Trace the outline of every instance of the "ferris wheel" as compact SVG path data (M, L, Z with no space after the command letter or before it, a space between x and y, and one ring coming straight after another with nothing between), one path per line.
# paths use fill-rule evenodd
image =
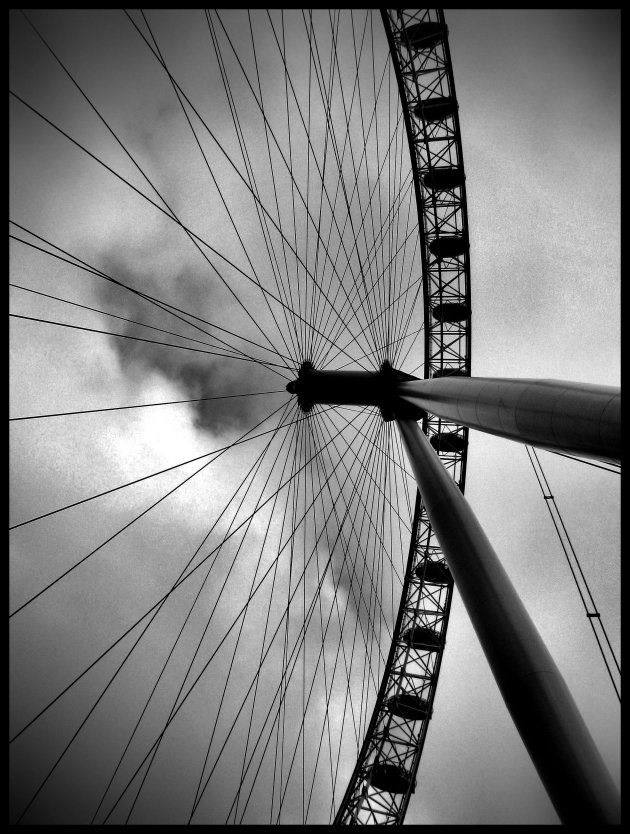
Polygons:
M446 19L440 10L32 12L12 16L12 167L13 423L12 701L13 823L399 823L423 800L423 767L440 709L440 680L454 595L482 599L447 545L454 504L440 522L435 483L445 478L461 498L466 484L469 427L491 430L493 393L472 387L470 250L476 233L468 224L464 159ZM514 439L573 455L615 460L615 446L603 437L615 391L593 386L541 390L529 384L565 433L557 443L519 428ZM609 813L615 793L595 745L585 736L579 745L597 788L578 812ZM599 435L595 445L557 403L561 398L590 397ZM517 727L532 752L548 707L527 691L535 728ZM571 814L564 781L552 802L565 821ZM515 386L513 412L528 394L520 380L503 380ZM460 554L476 542L458 539Z

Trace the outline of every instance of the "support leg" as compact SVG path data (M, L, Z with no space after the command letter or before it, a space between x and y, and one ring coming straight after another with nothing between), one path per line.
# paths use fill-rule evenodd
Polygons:
M619 824L619 798L616 788L564 681L472 510L415 421L398 418L397 423L428 514L507 707L562 822L566 824Z
M396 386L396 392L404 402L456 423L528 444L612 462L619 462L621 441L620 388L554 380L446 377L432 380L400 380Z

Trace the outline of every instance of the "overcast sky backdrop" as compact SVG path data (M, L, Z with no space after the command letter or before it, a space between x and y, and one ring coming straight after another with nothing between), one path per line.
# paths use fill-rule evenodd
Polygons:
M446 10L466 167L472 267L472 366L474 376L539 377L615 385L620 383L619 247L620 173L619 58L620 14L614 10ZM112 274L224 323L233 320L233 302L209 287L171 224L16 101L12 102L11 218ZM616 782L619 778L619 709L524 446L471 432L466 494L561 670ZM456 591L435 708L407 822L448 824L551 823L559 822L510 720ZM197 542L205 530L204 506L220 501L239 480L249 458L236 455L230 468L175 497L150 523L138 524L76 583L16 622L12 646L14 727L16 731L93 656L94 634L117 635L131 605L149 607L175 575L171 560L183 540ZM90 416L70 431L62 420L12 423L12 524L207 451L209 437L219 446L287 400L285 393L217 406L183 406ZM282 388L285 380L250 365L165 356L137 343L13 320L11 409L13 416ZM140 99L132 90L153 90L155 67L138 53L138 37L121 13L37 13L30 16L61 53L71 56L79 80L110 113L185 221L217 244L225 235L217 206L208 195L188 132L169 87ZM615 649L619 648L619 476L542 451L541 462ZM12 549L12 610L178 481L168 474L150 491L128 490L15 531ZM137 184L140 179L20 15L12 15L12 89ZM95 795L83 758L124 737L117 721L137 700L132 679L107 708L107 720L78 746L67 768L38 800L26 821L82 820L81 795ZM144 307L108 286L18 244L12 250L12 282L134 318ZM21 809L32 791L33 773L45 774L65 740L75 704L71 701L34 739L16 741L16 806ZM161 33L173 36L173 65L188 63L188 83L218 100L201 62L190 70L190 59L206 21L200 11L160 18ZM54 303L14 290L15 312L115 331L112 320L94 312L58 313ZM197 742L190 722L170 761L174 793L186 750ZM149 795L168 823L168 803ZM97 693L112 665L90 684ZM220 135L222 111L216 110L212 123ZM201 695L190 713L204 714ZM261 57L270 43L261 35Z

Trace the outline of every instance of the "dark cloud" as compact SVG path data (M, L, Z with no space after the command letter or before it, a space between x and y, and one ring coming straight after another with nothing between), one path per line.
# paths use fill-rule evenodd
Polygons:
M205 353L158 346L146 342L115 339L115 348L120 358L123 375L138 382L146 374L156 371L183 389L185 396L190 399L223 396L284 389L284 380L258 363L237 359L228 360ZM104 280L99 284L98 295L105 309L121 316L183 334L207 344L184 340L148 329L140 325L114 320L115 330L129 336L186 345L204 351L223 351L236 342L250 355L266 358L270 355L201 321L187 325L178 317L183 314L170 315L145 299ZM202 273L210 268L186 266L173 275L152 271L140 271L116 253L104 253L100 260L100 266L107 275L153 297L172 303L170 288L176 288L175 302L178 308L208 322L216 323L229 321L224 312L224 302L209 278ZM261 397L238 397L233 399L194 403L195 423L200 430L216 432L231 428L238 430L254 425L269 412L269 401ZM221 341L215 341L207 334L216 334Z

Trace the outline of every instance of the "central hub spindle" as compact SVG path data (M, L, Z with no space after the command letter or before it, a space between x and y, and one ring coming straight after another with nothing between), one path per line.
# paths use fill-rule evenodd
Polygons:
M300 367L297 378L285 387L288 392L297 396L299 406L306 412L310 411L315 404L373 406L378 407L384 420L390 421L398 417L421 419L424 415L423 411L405 403L400 399L397 389L398 383L416 378L395 369L387 361L383 363L378 371L348 370L317 371L308 360Z

